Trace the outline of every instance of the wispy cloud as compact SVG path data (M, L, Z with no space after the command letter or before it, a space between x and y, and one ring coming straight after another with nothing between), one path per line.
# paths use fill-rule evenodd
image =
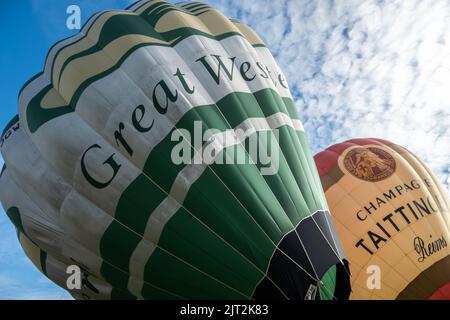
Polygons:
M239 18L253 27L265 41L285 73L303 119L314 152L318 152L331 144L355 137L376 137L388 139L406 147L423 159L449 189L450 137L450 103L448 85L450 70L450 27L448 23L450 15L450 4L446 1L385 1L371 0L349 1L230 1L210 1L228 14Z

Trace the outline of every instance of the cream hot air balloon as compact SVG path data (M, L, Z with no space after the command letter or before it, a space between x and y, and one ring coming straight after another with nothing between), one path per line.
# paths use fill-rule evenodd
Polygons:
M352 289L350 299L450 299L450 219L448 195L439 182L422 161L405 148L388 141L377 139L355 139L336 144L317 154L315 159L332 216L345 249L349 257Z
M260 299L344 299L348 297L349 285L344 253L335 232L306 137L283 74L259 37L244 24L227 18L211 7L198 3L174 5L160 1L140 1L125 11L102 12L91 18L78 35L57 43L49 52L44 71L26 84L19 97L19 117L6 128L2 137L2 152L6 165L0 181L0 195L3 206L17 228L25 252L48 277L67 289L64 272L72 264L82 269L83 287L70 291L76 298L115 299ZM250 140L254 136L279 150L271 163L264 163L252 157ZM197 161L208 149L213 161L224 157L226 163ZM191 142L188 138L214 128L204 140Z

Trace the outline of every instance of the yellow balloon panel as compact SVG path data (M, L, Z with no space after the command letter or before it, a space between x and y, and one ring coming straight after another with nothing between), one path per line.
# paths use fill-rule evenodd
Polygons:
M332 146L315 157L327 200L340 237L350 261L352 292L350 299L409 299L448 298L450 277L450 251L448 244L450 239L449 210L449 203L447 194L428 168L414 155L404 148L387 141L375 139L356 139Z

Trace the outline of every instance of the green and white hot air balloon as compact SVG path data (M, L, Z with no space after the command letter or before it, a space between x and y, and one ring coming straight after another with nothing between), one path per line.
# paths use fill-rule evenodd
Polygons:
M344 253L329 214L321 185L301 122L282 72L261 40L250 28L206 5L198 3L171 4L161 1L140 1L124 11L102 12L92 17L79 34L54 45L48 55L44 71L29 81L20 92L18 116L6 127L1 139L2 153L6 165L0 179L0 196L4 209L15 225L24 251L42 272L77 298L94 299L346 299L349 294L349 280ZM82 271L81 289L67 287L67 280L74 265ZM271 150L269 162L260 161L259 156L264 142Z

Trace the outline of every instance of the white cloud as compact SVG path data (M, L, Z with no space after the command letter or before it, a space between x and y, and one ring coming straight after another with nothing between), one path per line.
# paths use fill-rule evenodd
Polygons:
M447 20L450 15L450 3L444 0L430 1L415 0L407 1L380 1L376 0L356 1L312 1L308 0L282 1L209 1L230 16L237 17L254 28L265 41L285 73L303 119L314 153L332 144L356 137L375 137L387 139L406 147L425 161L444 184L449 188L450 140L450 92L447 87L450 76L450 27Z

